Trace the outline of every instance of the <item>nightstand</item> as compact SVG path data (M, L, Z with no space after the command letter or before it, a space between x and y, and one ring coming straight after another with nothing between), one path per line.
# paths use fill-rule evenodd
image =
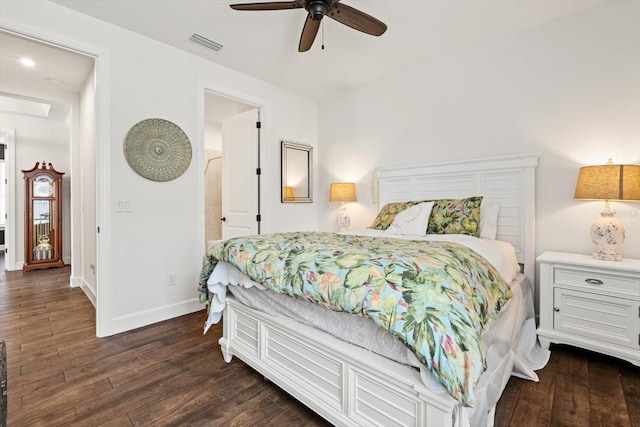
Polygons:
M588 255L554 252L545 252L536 259L540 265L540 323L537 333L542 347L548 349L551 342L572 345L624 359L640 367L640 260L626 259L619 261L608 261L598 260Z

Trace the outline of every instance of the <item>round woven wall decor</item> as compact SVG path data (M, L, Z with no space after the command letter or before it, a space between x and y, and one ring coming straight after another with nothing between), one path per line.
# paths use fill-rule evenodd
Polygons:
M180 127L173 123L163 119L154 118L141 121L132 127L125 138L124 147L124 154L131 168L140 175L151 180L161 182L173 180L182 175L188 167L192 158L192 148L188 137Z

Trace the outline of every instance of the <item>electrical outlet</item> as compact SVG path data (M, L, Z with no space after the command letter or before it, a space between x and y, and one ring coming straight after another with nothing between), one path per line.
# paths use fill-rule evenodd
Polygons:
M171 272L173 273L169 273L168 278L168 286L173 286L177 284L177 276L175 272Z

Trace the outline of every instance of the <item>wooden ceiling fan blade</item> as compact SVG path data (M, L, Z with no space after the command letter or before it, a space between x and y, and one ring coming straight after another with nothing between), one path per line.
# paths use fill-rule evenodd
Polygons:
M380 36L386 31L387 27L383 22L359 10L344 4L345 3L336 3L329 13L325 15L341 23L359 31L376 36Z
M270 10L280 10L302 8L304 7L304 1L281 1L279 2L267 2L255 3L235 4L231 4L230 7L235 10L255 11Z
M316 20L312 19L311 15L308 15L302 32L299 44L298 52L304 52L308 51L311 47L316 37L318 30L320 26L321 20Z

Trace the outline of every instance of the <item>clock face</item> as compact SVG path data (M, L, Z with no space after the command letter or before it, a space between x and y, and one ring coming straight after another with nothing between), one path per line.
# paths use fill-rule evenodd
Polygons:
M33 181L33 197L53 197L54 193L54 185L53 181L50 177L43 175L34 177L36 178Z

